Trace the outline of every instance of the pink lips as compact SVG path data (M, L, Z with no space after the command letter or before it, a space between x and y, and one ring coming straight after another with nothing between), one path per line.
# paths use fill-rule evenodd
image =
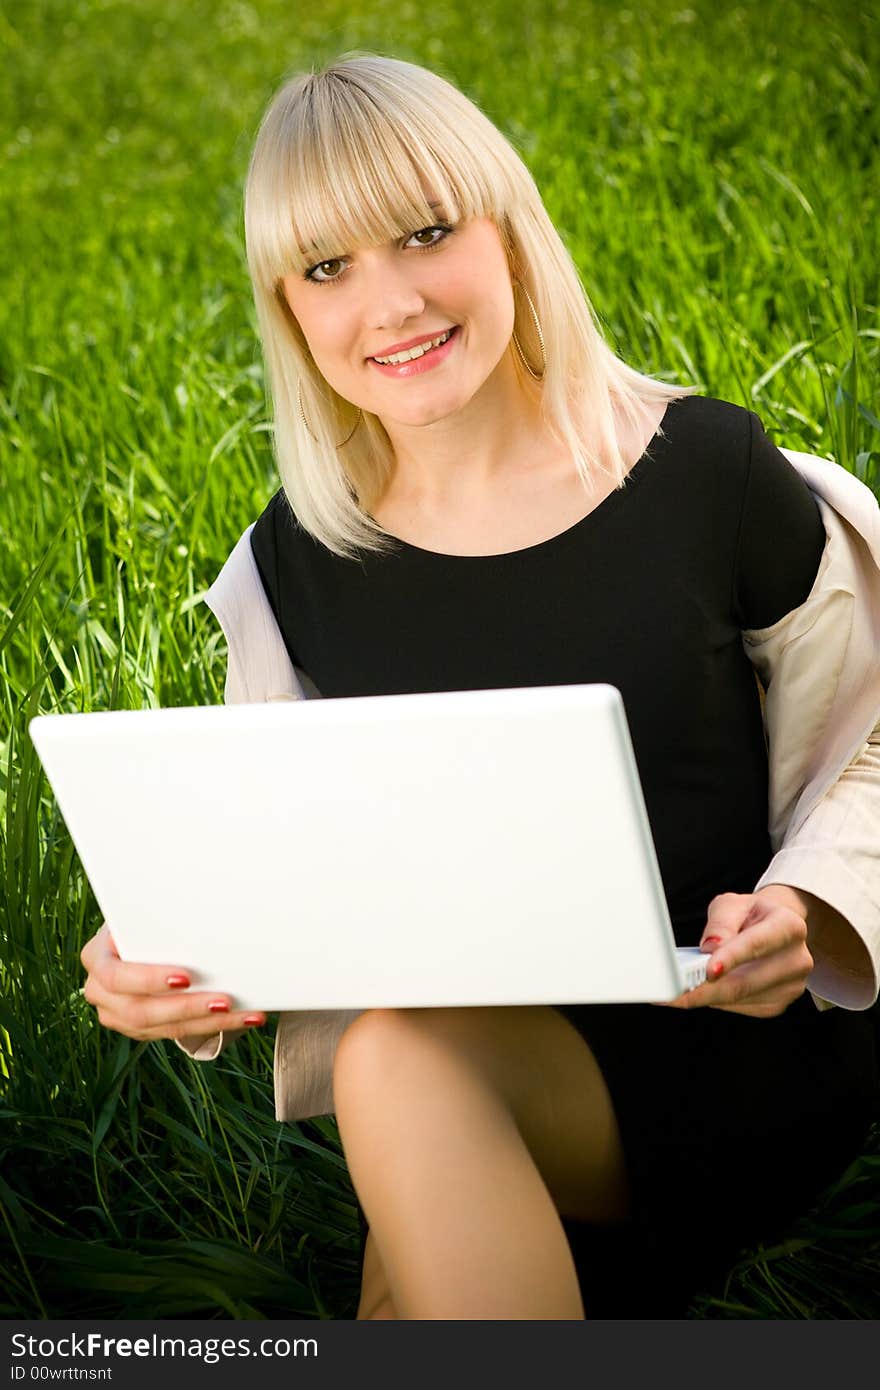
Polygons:
M399 379L416 375L429 370L438 365L448 357L460 337L460 326L454 326L446 342L414 359L401 364L381 364L373 358L368 359L372 367L384 375ZM424 339L411 341L410 346L417 346ZM404 352L405 348L400 347L395 350ZM381 355L391 355L390 351Z
M374 357L387 357L422 345L451 330L451 326L447 326L441 329L437 329L432 332L382 348L379 353L370 355Z

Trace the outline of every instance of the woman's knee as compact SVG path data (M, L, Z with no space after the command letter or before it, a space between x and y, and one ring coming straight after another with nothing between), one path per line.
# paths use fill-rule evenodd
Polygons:
M404 1118L394 1108L398 1104L430 1102L432 1080L451 1068L480 1083L511 1115L562 1214L584 1219L620 1220L629 1209L629 1194L621 1141L611 1101L597 1062L585 1041L565 1018L549 1006L490 1006L367 1010L354 1020L341 1038L334 1065L334 1091L349 1120L361 1099L369 1106L369 1124L394 1123Z
M408 1030L406 1011L393 1008L372 1008L364 1010L348 1024L338 1041L333 1058L333 1072L334 1084L339 1077L345 1078L352 1072L363 1074L375 1069L384 1072L389 1057L397 1054L404 1043Z
M376 1101L384 1094L393 1105L396 1087L410 1085L428 1072L432 1063L448 1066L450 1060L488 1083L506 1101L506 1069L509 1062L510 1042L500 1028L499 1009L488 1006L486 1007L375 1008L364 1010L344 1031L335 1050L333 1066L334 1090L368 1086Z

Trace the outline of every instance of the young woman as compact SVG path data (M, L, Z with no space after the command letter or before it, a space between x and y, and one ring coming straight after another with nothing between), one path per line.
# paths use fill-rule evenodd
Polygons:
M876 997L880 934L875 847L880 769L875 499L836 465L776 450L753 412L634 372L605 344L575 268L521 159L469 99L436 74L400 61L361 54L290 80L271 102L256 141L246 189L247 251L273 403L281 489L238 543L211 595L230 642L227 699L290 698L607 681L622 690L677 940L712 952L708 982L671 1005L376 1009L334 1018L282 1015L275 1054L279 1119L334 1110L364 1222L362 1318L529 1318L682 1314L692 1293L746 1243L771 1233L807 1205L859 1152L879 1102L870 1006ZM138 1038L170 1037L203 1059L264 1018L190 990L185 969L121 963L106 924L83 952L87 995L105 1025Z

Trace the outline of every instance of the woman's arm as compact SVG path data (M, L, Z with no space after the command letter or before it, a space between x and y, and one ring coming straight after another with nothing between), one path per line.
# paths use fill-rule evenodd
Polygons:
M798 828L781 846L757 885L755 891L784 898L805 916L808 928L808 945L816 963L807 984L815 999L854 1009L870 1008L877 998L880 981L880 722L863 747Z
M830 1003L863 1010L876 1000L880 973L880 658L880 557L877 503L871 492L837 465L810 455L784 454L769 442L756 415L751 414L750 462L735 580L744 649L758 678L769 763L768 827L774 855L753 891L769 905L786 906L806 922L807 946L815 961L806 983L819 1009ZM823 542L816 568L816 543Z
M733 587L744 647L758 678L769 761L768 821L773 858L751 894L723 893L710 904L701 945L714 952L706 984L675 1002L681 1007L712 1005L764 1017L780 1012L809 988L816 1005L866 1009L877 999L880 964L880 695L877 636L880 627L880 548L877 544L877 504L870 492L835 465L808 456L815 487L812 506L806 483L765 436L757 417L750 413L750 453Z
M206 596L206 603L218 621L227 643L227 663L223 702L230 704L300 699L306 694L298 672L292 666L258 572L251 544L252 523L242 534ZM242 1034L242 1026L232 1027L174 1040L196 1061L212 1061ZM311 694L319 693L309 684Z

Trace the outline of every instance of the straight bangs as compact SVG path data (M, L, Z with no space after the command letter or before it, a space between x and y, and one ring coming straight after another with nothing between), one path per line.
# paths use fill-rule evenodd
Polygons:
M358 245L377 245L399 239L433 223L489 217L501 228L509 225L509 214L518 202L516 183L476 140L464 138L463 114L468 116L470 138L474 135L474 107L455 111L457 91L436 75L421 74L418 83L402 80L398 71L393 82L377 65L370 92L344 64L317 79L311 73L288 86L267 116L262 136L264 159L252 167L249 188L248 251L252 273L276 293L282 276L303 273L316 264L345 254ZM490 144L497 145L499 133L482 117Z

